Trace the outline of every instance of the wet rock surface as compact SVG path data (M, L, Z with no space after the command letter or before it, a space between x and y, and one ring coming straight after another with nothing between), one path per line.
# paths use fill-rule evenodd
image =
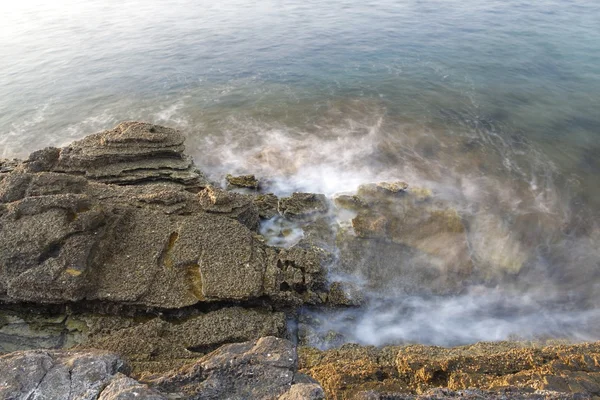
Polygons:
M226 176L227 189L208 181L184 152L184 134L173 129L140 122L124 122L113 129L92 135L63 148L48 148L33 152L27 160L0 160L0 355L0 398L15 399L323 399L503 398L566 399L600 397L599 344L545 346L517 343L480 344L450 349L414 345L379 348L351 345L322 352L306 345L339 346L348 340L334 329L322 335L313 328L323 322L305 309L355 309L370 303L369 292L429 290L434 294L458 294L469 279L487 280L486 271L475 270L468 244L468 227L458 212L427 189L412 188L402 181L367 184L353 192L336 196L331 203L323 194L297 193L277 198L252 175ZM519 257L512 257L505 268L518 270Z

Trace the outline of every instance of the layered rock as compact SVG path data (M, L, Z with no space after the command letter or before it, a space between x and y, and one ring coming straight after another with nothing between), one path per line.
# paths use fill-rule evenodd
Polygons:
M105 183L121 184L135 184L160 181L175 182L185 185L189 190L196 190L206 186L207 182L202 173L195 168L192 159L184 153L184 136L178 131L165 127L139 122L123 122L112 130L90 135L62 149L49 148L32 153L26 163L26 170L30 172L53 171L84 175L86 178Z
M183 152L183 136L175 130L142 123L122 123L115 129L90 136L63 149L47 149L33 154L23 165L7 175L0 183L0 298L6 302L59 303L85 301L105 301L163 308L179 308L203 302L248 300L271 296L279 301L285 298L297 303L318 301L324 274L315 258L319 255L286 254L265 246L256 233L259 221L258 210L250 197L209 186ZM295 265L294 277L282 277L280 265ZM292 278L282 297L277 285Z

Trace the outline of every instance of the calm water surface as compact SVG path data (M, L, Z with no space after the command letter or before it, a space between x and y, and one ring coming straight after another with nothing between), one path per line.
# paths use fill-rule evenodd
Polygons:
M102 0L53 2L23 0L15 4L0 4L3 20L0 37L0 157L23 157L33 150L50 145L62 145L125 120L140 119L182 128L188 136L188 150L203 169L217 180L228 172L251 172L273 177L278 194L298 190L334 193L354 190L358 184L378 179L404 179L412 185L428 187L455 207L469 225L469 241L480 268L497 271L484 288L457 298L429 300L402 296L391 314L374 309L367 315L339 316L335 327L353 340L379 344L399 340L448 343L505 338L513 334L566 336L587 340L600 338L600 252L600 2L589 0L545 0L529 2L515 0L297 1L155 1ZM465 325L474 327L468 335L461 334Z

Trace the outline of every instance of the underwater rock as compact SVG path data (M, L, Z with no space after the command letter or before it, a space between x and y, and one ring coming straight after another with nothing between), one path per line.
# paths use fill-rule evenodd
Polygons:
M360 185L356 195L337 196L336 204L340 207L353 211L357 214L351 219L352 231L340 229L336 240L340 253L340 266L343 271L361 275L376 286L387 281L397 287L399 277L403 282L400 286L407 287L430 280L434 283L422 286L439 293L454 292L460 290L463 282L470 277L473 267L466 229L459 214L447 204L430 196L429 192L418 189L410 191L404 182L383 183Z

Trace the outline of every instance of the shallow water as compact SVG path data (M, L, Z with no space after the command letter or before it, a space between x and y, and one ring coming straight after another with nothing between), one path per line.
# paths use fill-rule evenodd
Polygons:
M16 4L0 3L3 18L0 39L0 157L22 157L43 146L62 145L125 120L140 119L182 128L188 136L187 147L199 166L218 181L227 173L255 173L273 180L272 190L281 195L297 190L332 194L352 191L365 182L396 179L433 190L437 198L450 202L468 224L469 245L478 269L489 269L490 280L457 297L432 298L415 295L374 299L369 312L331 318L350 340L379 344L404 340L443 344L512 337L565 336L580 340L600 339L600 311L597 307L600 264L598 216L600 209L600 3L587 0L500 1L412 0L403 2L338 0L328 1L175 1L166 6L160 1L65 1L58 3L24 0Z

